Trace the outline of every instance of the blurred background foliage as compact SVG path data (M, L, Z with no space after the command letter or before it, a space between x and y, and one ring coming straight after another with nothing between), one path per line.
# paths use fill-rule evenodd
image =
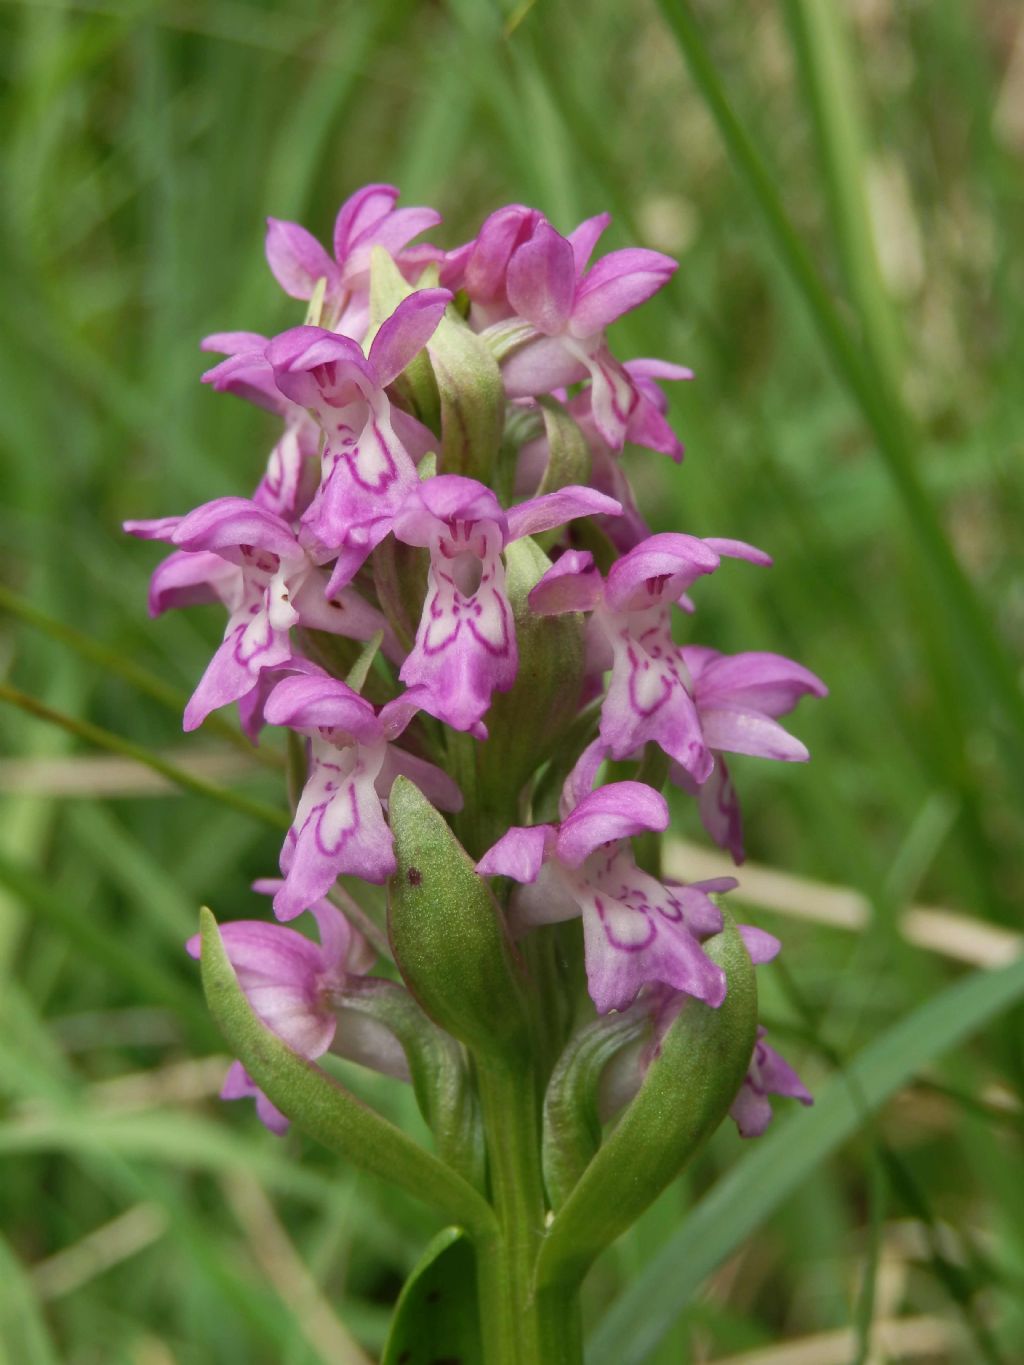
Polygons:
M608 246L643 243L679 257L679 275L614 337L621 355L660 355L693 365L698 380L672 392L673 417L689 449L681 473L640 450L626 456L654 527L748 538L776 556L771 572L728 567L700 592L699 639L724 649L777 648L820 672L833 692L794 721L815 756L809 769L736 762L748 825L748 902L786 941L784 965L765 970L765 1016L818 1091L866 1044L884 1060L891 1027L972 969L1012 958L1020 920L1024 727L1017 666L1024 632L1020 378L1024 353L1024 19L1013 0L823 0L495 4L490 0L82 0L6 0L0 8L2 168L0 672L38 703L149 748L253 799L281 801L281 778L210 729L183 741L173 695L189 691L222 627L215 609L145 618L146 578L158 553L120 536L123 517L160 515L253 487L272 439L272 419L200 387L199 337L215 329L277 330L300 319L264 267L262 217L295 218L326 237L338 202L365 181L386 180L445 214L444 243L464 241L493 207L514 199L542 207L562 230L607 207L616 215ZM292 1136L282 1143L262 1131L248 1107L217 1105L223 1061L183 944L203 900L227 918L260 913L248 881L273 870L279 835L219 801L160 787L128 757L8 706L0 710L0 1153L0 1356L21 1363L353 1362L381 1347L390 1302L434 1226L427 1213ZM816 1160L788 1128L798 1180L693 1295L660 1292L665 1328L643 1359L670 1362L1005 1361L1024 1359L1024 1200L1020 1200L1022 1041L1020 1008L996 1013L938 1057L925 1039L908 1085ZM602 1362L600 1313L679 1227L684 1210L747 1152L730 1129L592 1275L587 1311ZM353 1085L403 1123L415 1124L410 1100L390 1083L352 1075ZM691 812L680 805L678 836L702 841ZM685 873L697 855L677 847L672 865ZM965 917L920 916L921 902ZM85 636L55 640L51 620Z

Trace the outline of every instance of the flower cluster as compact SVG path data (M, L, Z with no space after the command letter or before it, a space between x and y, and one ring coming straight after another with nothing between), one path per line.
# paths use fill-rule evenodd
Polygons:
M525 781L490 777L479 848L453 819L482 876L496 879L514 937L551 922L581 918L587 988L599 1015L651 999L652 1018L668 998L721 1006L728 983L703 946L724 924L717 896L734 882L681 885L658 878L633 841L668 828L665 782L690 795L711 838L743 860L740 808L725 757L736 753L799 762L808 752L778 721L805 695L824 696L825 686L803 666L764 651L726 656L702 645L675 643L675 609L692 614L700 581L730 559L768 566L769 555L738 540L650 531L639 513L620 456L628 443L681 460L661 383L688 379L691 372L662 360L619 360L606 329L669 283L677 263L654 250L620 249L591 260L609 217L599 214L563 237L539 211L512 204L489 216L473 240L449 252L414 240L441 220L431 208L396 208L397 190L373 184L349 198L336 219L331 254L301 226L270 219L266 247L270 270L289 296L309 303L305 322L273 337L234 331L207 337L203 348L223 356L203 380L275 413L283 425L251 497L224 496L180 516L126 523L130 533L174 547L152 575L150 611L218 601L228 614L224 636L184 713L187 730L234 701L253 743L265 725L284 727L305 742L305 781L280 857L272 907L282 922L312 912L322 946L281 925L252 921L226 925L223 943L257 1014L293 1048L311 1060L330 1048L347 980L372 966L372 951L327 898L340 875L383 885L397 867L387 801L395 775L407 775L439 810L454 813L481 795L463 788L468 743L482 772L505 725L504 747L533 753ZM767 1091L807 1098L795 1076L759 1039L734 1115L745 1135L764 1128ZM556 698L532 690L537 651L569 638L575 647L555 669L563 735L529 750ZM224 1089L228 1098L257 1092L238 1063ZM511 573L512 558L527 539L539 571ZM463 457L467 431L491 431L488 444ZM745 938L755 962L771 955L753 929ZM260 1115L275 1129L286 1120L261 1096Z

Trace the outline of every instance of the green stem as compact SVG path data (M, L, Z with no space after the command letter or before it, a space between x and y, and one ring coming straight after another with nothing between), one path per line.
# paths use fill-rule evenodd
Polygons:
M498 1221L498 1235L477 1242L479 1294L485 1365L580 1365L582 1358L577 1292L559 1286L534 1293L534 1269L544 1233L546 1212L540 1161L540 1116L532 1068L478 1057L478 1085L485 1127L493 1203Z

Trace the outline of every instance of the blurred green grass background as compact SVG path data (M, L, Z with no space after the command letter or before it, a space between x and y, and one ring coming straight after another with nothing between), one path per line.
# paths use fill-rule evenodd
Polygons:
M6 589L174 688L189 691L222 627L214 610L145 618L146 577L158 554L120 536L122 518L168 514L254 484L272 440L272 421L199 386L201 335L235 327L271 332L299 320L262 261L263 216L294 218L326 237L339 201L365 181L386 180L444 212L443 242L463 241L494 206L514 199L542 207L562 230L607 207L616 215L608 246L643 243L681 259L674 283L614 336L621 355L659 355L693 365L698 380L673 392L673 418L689 449L681 472L640 451L627 458L655 528L746 537L776 556L771 572L729 568L702 592L698 638L723 649L777 648L820 672L833 695L794 720L815 757L808 769L737 761L752 860L788 875L759 921L786 937L785 965L765 970L765 1016L814 1086L986 956L927 923L923 947L900 932L908 905L926 903L1008 932L1021 924L1024 743L1018 667L1024 624L1021 386L1024 332L1024 17L1012 0L718 2L496 5L490 0L259 3L255 0L9 0L0 9L3 252L0 256L0 532ZM213 800L144 789L135 766L11 708L0 708L0 788L0 1355L15 1365L350 1361L349 1333L378 1351L396 1289L434 1226L427 1213L292 1136L282 1144L263 1132L246 1106L218 1106L219 1048L182 946L202 901L229 918L258 912L248 881L274 869L278 835ZM801 1182L673 1318L649 1361L1005 1361L1024 1359L1021 1010L1018 1006L935 1060ZM279 775L248 766L212 731L184 740L173 710L27 621L6 597L0 632L3 679L53 708L205 769L255 799L280 800ZM591 1324L679 1225L685 1208L745 1153L730 1130L594 1272L587 1309ZM848 887L871 911L862 931L792 919L779 909L816 896L793 877ZM401 1122L415 1124L409 1097L365 1076L352 1082ZM680 806L678 833L700 841L691 813Z

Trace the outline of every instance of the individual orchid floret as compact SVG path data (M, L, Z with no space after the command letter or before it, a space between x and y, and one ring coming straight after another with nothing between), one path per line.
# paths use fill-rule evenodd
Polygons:
M438 248L425 246L409 249L409 241L440 222L440 214L428 207L394 208L400 192L392 185L372 184L354 193L342 206L336 218L333 236L334 259L307 230L296 224L272 218L267 219L266 256L271 269L280 286L293 298L311 300L321 279L325 281L322 319L329 327L361 342L368 326L370 260L374 245L386 249L410 278L415 278L427 264L444 256Z
M480 330L515 315L515 309L509 300L506 287L509 262L514 251L528 241L538 226L547 221L539 211L516 203L499 208L484 221L475 239L447 253L440 274L441 284L453 290L465 290L471 302L470 320L475 329Z
M671 768L671 780L698 797L701 820L714 842L729 850L737 863L744 861L741 808L722 752L752 755L785 761L806 761L809 756L806 746L781 727L775 718L790 712L804 695L826 697L828 688L813 672L782 656L767 652L747 652L727 656L704 646L683 646L680 652L691 681L694 701L706 743L713 753L715 768L698 793L690 775L676 764Z
M592 410L592 389L588 387L573 397L566 406L585 436L591 457L590 484L622 503L623 511L620 517L602 519L600 524L619 551L625 554L653 533L641 515L618 452L614 451L602 437L595 423ZM678 463L685 449L666 419L667 401L656 380L680 380L692 378L692 370L657 360L627 361L624 366L637 391L637 398L626 429L626 442L666 454Z
M185 709L184 729L193 730L214 710L247 697L256 690L265 671L289 666L296 659L289 632L297 625L365 641L387 626L384 617L353 590L338 591L329 602L325 596L325 576L281 517L246 499L227 497L205 504L184 517L126 523L125 529L142 538L167 540L181 549L156 569L151 590L151 609L219 598L230 613L224 638Z
M507 335L508 349L501 364L508 397L517 398L546 394L590 376L592 413L596 427L611 449L620 451L640 396L636 382L609 351L604 335L606 327L662 289L677 268L677 263L661 253L637 248L614 251L588 269L590 253L610 220L606 214L585 221L566 239L545 220L536 221L528 239L517 245L508 258L505 285L508 302L516 316L529 326L518 336L504 323L498 324Z
M430 339L452 295L444 289L421 290L402 301L378 331L366 357L356 342L318 327L296 327L274 338L266 352L278 387L284 395L313 414L324 436L321 484L301 522L319 544L338 555L330 592L348 583L377 544L388 534L394 514L417 481L416 467L402 430L418 424L392 407L385 390Z
M246 332L214 333L201 342L202 350L224 353L228 358L206 372L201 378L219 392L230 392L277 414L285 422L285 430L271 451L265 472L253 496L253 502L291 521L301 515L313 497L319 478L320 429L310 414L302 407L286 398L274 382L273 370L265 354L269 339L259 334Z
M806 1106L813 1104L813 1099L795 1071L777 1052L764 1042L765 1028L759 1027L751 1063L741 1088L729 1111L736 1124L741 1137L750 1138L762 1135L772 1119L772 1109L767 1097L771 1094L796 1099Z
M625 1054L602 1094L603 1118L608 1119L630 1102L639 1091L650 1064L659 1056L666 1035L681 1013L692 1008L692 997L657 983L645 990L635 1009L650 1016L652 1026L649 1038L642 1048ZM765 1030L759 1027L755 1046L744 1082L729 1111L744 1138L761 1136L773 1115L766 1097L769 1093L798 1099L806 1105L813 1103L812 1097L789 1065L763 1042ZM762 929L749 925L738 925L737 929L754 967L773 961L782 947L779 940ZM698 884L709 893L727 891L737 886L732 878L723 878Z
M522 884L513 893L511 905L515 925L520 928L582 916L588 989L599 1014L627 1008L643 987L658 982L717 1007L726 995L725 973L702 950L699 939L721 929L722 915L705 890L696 886L666 886L636 866L628 841L630 837L647 831L664 832L669 818L667 803L659 793L640 782L612 783L584 795L560 823L510 829L476 864L479 874L509 876Z
M604 582L589 552L567 551L529 594L530 605L539 615L592 610L596 642L610 656L600 661L612 670L608 691L601 709L600 736L613 759L623 760L653 740L698 783L705 781L714 767L711 752L703 733L685 660L671 633L671 606L685 599L686 590L701 576L715 571L723 554L765 564L772 562L761 551L737 541L664 533L649 537L612 565Z
M504 548L524 535L540 533L580 516L618 513L619 503L591 489L575 485L521 503L505 512L492 491L476 480L456 475L440 475L416 484L393 521L394 534L400 541L430 550L427 593L414 647L399 672L403 682L423 688L422 708L459 730L487 735L480 722L495 691L508 691L516 679L518 658L512 611L505 589Z
M411 778L438 808L457 811L462 797L453 781L433 764L393 745L421 707L420 689L411 689L376 712L371 704L342 682L324 675L295 676L279 681L265 705L266 721L301 732L309 741L309 772L280 856L285 881L274 898L274 910L281 919L289 920L325 895L340 874L347 873L380 885L396 870L393 841L381 807L398 772Z
M630 413L625 433L625 441L668 456L678 464L683 459L684 447L666 417L668 402L657 381L680 381L693 379L693 371L688 368L656 359L637 359L625 362L623 366L636 392L636 401ZM584 431L593 452L595 447L601 446L605 452L613 453L601 436L593 412L593 390L587 387L574 397L568 405L569 411Z
M337 1029L336 1011L348 974L366 972L372 963L372 953L361 936L337 908L320 899L312 908L320 935L319 945L290 927L259 921L232 921L219 926L223 945L240 984L256 1016L291 1049L312 1062L330 1049ZM240 1062L234 1061L229 1068L220 1096L225 1099L254 1098L259 1117L270 1130L281 1135L290 1123L253 1082ZM185 946L195 960L200 957L200 937L197 933Z

